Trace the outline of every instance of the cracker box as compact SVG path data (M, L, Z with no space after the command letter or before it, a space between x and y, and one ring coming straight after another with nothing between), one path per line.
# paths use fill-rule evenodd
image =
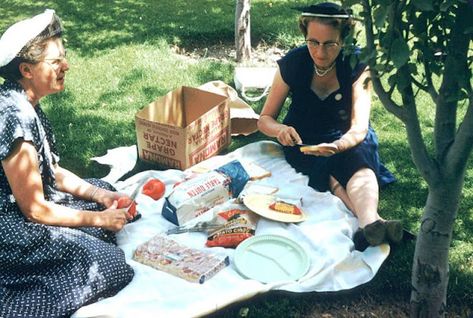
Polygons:
M184 170L218 153L231 143L230 113L228 103L228 97L196 88L183 86L157 99L135 114L135 119L139 157L143 161L156 163L164 168L168 168Z

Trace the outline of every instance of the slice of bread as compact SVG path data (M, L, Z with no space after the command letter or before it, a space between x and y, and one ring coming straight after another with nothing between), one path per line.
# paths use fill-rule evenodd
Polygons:
M249 162L242 160L240 161L245 170L248 174L250 176L250 180L258 180L267 177L271 176L271 172L252 162Z
M315 151L319 150L319 146L315 145L310 145L308 146L301 146L300 149L301 152L314 151Z

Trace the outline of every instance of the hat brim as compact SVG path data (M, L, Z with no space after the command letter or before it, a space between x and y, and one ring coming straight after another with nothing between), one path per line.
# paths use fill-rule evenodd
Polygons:
M4 33L0 39L0 68L11 62L19 53L25 45L39 35L48 25L52 21L55 11L51 9L47 9L42 13L31 18L20 21L9 27Z

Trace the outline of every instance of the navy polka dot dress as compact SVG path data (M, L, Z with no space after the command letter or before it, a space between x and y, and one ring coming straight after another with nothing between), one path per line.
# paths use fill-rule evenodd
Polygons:
M112 232L98 228L70 228L38 224L27 221L17 206L2 167L0 168L0 318L11 317L68 317L80 307L96 301L101 298L113 296L131 281L134 271L125 261L124 253L115 244L115 237ZM69 194L56 190L52 166L59 160L50 124L40 106L32 107L27 100L25 93L19 84L7 81L0 88L0 160L4 160L9 154L16 139L21 138L32 142L38 153L38 160L46 199L78 209L99 211L105 208L93 202L76 199ZM89 182L101 187L114 190L109 184L97 179L90 179Z

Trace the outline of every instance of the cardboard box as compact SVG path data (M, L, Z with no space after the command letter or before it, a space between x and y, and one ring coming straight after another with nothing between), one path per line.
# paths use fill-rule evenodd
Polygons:
M143 109L136 113L135 118L138 151L140 159L158 164L163 167L183 170L218 153L231 143L231 131L230 114L227 96L220 95L196 88L182 86L151 103Z
M249 135L258 131L257 123L259 118L259 115L255 113L251 106L238 97L237 91L230 86L221 81L211 81L199 86L199 88L211 92L229 97L229 103L231 123L231 132L232 136L242 135L245 136Z

